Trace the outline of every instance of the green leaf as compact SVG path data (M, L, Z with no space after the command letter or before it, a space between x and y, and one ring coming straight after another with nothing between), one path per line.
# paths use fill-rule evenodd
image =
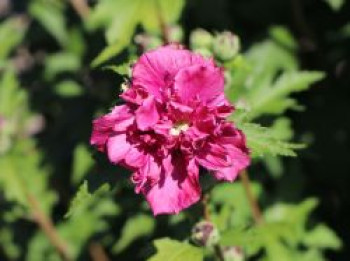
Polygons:
M269 33L272 38L280 44L291 49L292 50L296 50L298 46L297 42L294 38L290 31L286 28L282 26L274 26L270 28L269 29Z
M345 3L345 0L324 0L334 11L338 11L342 8Z
M291 122L288 118L283 117L279 117L274 121L272 126L270 127L270 131L271 135L275 138L283 141L287 141L291 140L294 134L292 129ZM277 178L281 177L284 171L284 166L282 162L280 157L278 157L271 155L265 155L265 156L262 160L264 161L263 162L267 168L268 172L272 177Z
M325 261L327 260L323 257L322 252L317 249L310 249L304 252L300 253L299 252L298 258L297 256L296 260L303 261Z
M140 17L137 16L139 10L140 10L142 1L138 0L129 1L125 0L119 1L125 3L119 7L122 9L114 19L111 24L106 31L106 39L108 44L113 44L117 42L120 42L126 45L129 43L134 32L134 30L139 21Z
M69 209L65 216L65 217L69 217L74 215L78 215L84 211L89 204L91 200L93 197L93 195L89 193L88 189L88 185L87 181L84 181L82 185L79 188L75 196L71 202L70 205ZM103 188L104 190L108 190L108 186L104 186Z
M267 209L265 213L265 217L268 222L285 222L295 224L299 224L302 226L304 226L308 216L318 205L318 200L314 198L308 198L302 202L297 205L283 203L279 203Z
M163 260L172 261L182 261L186 260L195 261L203 261L204 255L202 250L187 243L183 243L178 241L167 238L162 238L164 239L159 239L154 241L155 246L157 250L157 254L146 260L151 261L165 261Z
M288 72L284 73L274 82L272 86L267 85L253 91L248 94L245 101L249 103L249 109L248 113L247 118L252 119L256 118L264 114L279 114L283 113L286 109L290 108L296 105L296 102L288 97L290 94L303 91L309 88L311 84L316 82L324 78L324 73L318 72Z
M8 153L0 157L0 187L4 192L5 198L9 201L17 204L21 206L26 210L30 210L30 206L28 204L28 194L40 200L40 206L45 213L50 213L51 209L56 201L57 200L57 196L55 192L48 189L48 173L46 169L41 166L41 155L35 148L31 140L22 140L14 143L14 145Z
M37 0L35 1L31 1L29 8L29 11L32 16L39 21L42 26L63 46L68 45L69 40L68 33L66 29L66 25L65 16L63 12L64 11L61 5L55 1L51 1Z
M213 218L213 222L219 222L217 225L222 229L226 229L229 225L237 227L244 227L250 223L251 215L251 210L249 206L249 202L246 196L246 193L244 188L240 182L220 184L216 185L211 192L210 202L215 205L225 206L229 207L231 211L229 217L225 212L221 213L225 217L220 217L220 216ZM257 199L262 193L261 186L257 183L253 182L251 185L252 192ZM221 220L219 218L225 218L226 215L227 219Z
M243 248L248 255L253 255L257 253L263 246L265 241L265 237L264 236L258 229L252 228L248 229L236 228L233 228L225 230L221 233L220 245L225 246L238 246Z
M0 157L0 166L1 170L0 175L0 188L3 190L5 198L9 201L11 201L27 206L27 200L25 192L23 188L24 184L23 185L23 180L19 175L15 166L16 162L13 157ZM10 187L12 189L6 189Z
M78 259L81 250L92 236L97 233L102 233L109 228L108 221L105 217L118 215L121 212L119 206L114 203L112 199L113 194L109 190L108 184L103 185L93 193L89 193L86 180L80 187L76 195L72 201L65 220L56 225L56 229L60 236L65 239L69 248L68 250L74 260ZM40 231L38 231L30 242L29 249L26 254L27 260L61 260L56 251L45 235Z
M108 46L104 49L102 51L96 58L95 57L91 64L92 67L96 67L100 65L106 61L110 59L122 51L126 46L126 41L120 41Z
M16 48L18 44L22 41L26 32L28 25L28 24L24 18L18 17L12 17L14 18L9 18L4 21L1 22L0 27L0 61L6 58L14 48Z
M282 162L280 157L278 157L270 155L265 155L263 159L263 163L264 163L267 169L269 174L274 178L280 178L282 175L284 171L284 167L283 162Z
M267 155L278 156L276 155L293 157L297 155L293 150L304 148L305 146L301 144L296 144L285 142L282 140L275 138L274 133L270 131L270 128L263 127L257 124L251 123L238 123L237 126L246 134L248 148L251 150L251 157L261 157Z
M112 65L103 67L103 69L108 70L110 70L118 74L123 75L129 75L130 73L130 63L124 63L120 65Z
M265 232L273 237L282 239L292 245L297 245L303 238L306 232L306 223L310 214L314 210L318 203L317 199L309 198L297 205L282 203L278 203L266 210L264 214L267 223L267 228Z
M113 247L113 252L118 253L119 253L129 246L133 241L137 239L148 235L152 233L154 229L155 225L155 219L151 217L146 215L141 214L136 216L135 216L127 220L122 230L121 235L121 236L118 241Z
M93 161L90 153L86 147L87 146L81 145L79 145L75 148L74 153L74 158L72 174L71 179L72 177L72 182L75 184L80 183L83 178L87 172L93 165Z
M64 97L73 97L80 96L83 92L82 88L79 84L74 81L70 80L64 80L55 85L54 90L57 95Z
M159 16L161 16L165 24L170 24L176 22L180 16L185 2L184 0L171 1L167 0L142 0L142 16L145 18L140 20L141 24L147 30L145 31L156 33L161 31L160 26Z
M81 66L81 62L79 57L76 55L72 53L66 52L59 52L61 53L56 53L46 57L45 62L45 68L44 75L47 80L51 80L57 75L61 73L68 72L74 72L78 70Z
M69 209L65 216L66 218L73 217L81 216L92 207L105 211L101 198L110 191L110 187L107 183L98 188L93 194L89 193L88 188L88 184L85 180L82 185L79 187L78 191L75 196L71 202ZM119 212L116 205L107 210L106 214L115 214ZM99 205L96 206L94 205L99 202ZM100 211L95 210L98 212Z
M179 17L184 4L184 0L171 1L167 0L120 0L116 1L110 0L99 1L87 21L87 26L93 30L104 26L106 30L106 38L108 45L92 62L92 66L95 67L107 61L119 53L129 45L135 30L138 25L142 25L147 32L158 33L161 31L160 20L159 22L160 17L168 24L176 21ZM117 13L113 10L118 10Z
M67 53L68 52L72 53L79 57L82 57L85 52L87 46L85 44L85 40L82 31L77 27L73 27L69 32L69 45L66 46Z
M296 260L294 252L281 242L277 240L271 239L266 242L265 246L267 259L270 261L278 260L289 261L294 261Z
M229 69L232 80L230 82L225 91L228 98L233 102L240 101L246 103L246 97L263 89L270 87L273 83L273 81L280 72L292 72L297 70L298 66L296 56L294 51L286 48L276 42L276 40L266 40L266 41L259 43L253 45L244 55L239 58L234 59L232 63L225 64L225 67ZM248 103L249 107L252 104Z
M330 249L337 250L341 248L342 247L342 243L338 236L333 232L330 228L323 224L320 224L306 234L303 240L303 243L307 246L313 248L317 248Z
M13 69L7 69L0 77L0 113L2 116L9 117L14 116L15 112L16 112L18 107L26 106L26 102L27 96L25 92L20 88L18 80L15 73Z
M18 260L21 252L20 247L15 244L13 232L11 229L4 227L0 229L0 244L2 247L2 251L4 251L5 255L11 259L12 260Z
M252 69L248 76L247 82L245 83L246 91L258 89L270 85L273 79L279 71L288 72L297 71L298 65L295 55L295 53L290 51L271 40L267 40L261 43L258 43L252 46L245 55L247 60L250 65L251 69Z

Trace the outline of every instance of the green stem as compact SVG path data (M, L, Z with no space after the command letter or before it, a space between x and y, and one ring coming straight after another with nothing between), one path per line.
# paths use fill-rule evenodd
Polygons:
M247 198L250 206L251 208L252 214L256 224L261 224L264 222L261 210L257 201L252 192L250 179L249 178L247 171L243 171L240 175L241 180L246 193Z

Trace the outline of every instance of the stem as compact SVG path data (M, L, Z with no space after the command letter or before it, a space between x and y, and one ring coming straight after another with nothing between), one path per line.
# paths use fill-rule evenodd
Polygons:
M72 261L72 258L70 256L67 245L61 238L57 232L53 224L53 223L49 217L47 217L40 207L40 205L38 201L35 197L35 196L27 192L27 196L28 202L32 210L35 221L47 237L56 250L59 254L61 256L62 260L68 261Z
M70 0L71 4L76 11L79 15L82 18L86 18L90 13L90 7L88 5L85 0Z
M93 242L89 245L89 249L90 255L93 261L109 261L109 259L102 246L99 244L95 242Z
M260 208L256 199L253 194L251 189L251 185L250 180L248 176L247 171L243 171L240 175L241 180L246 193L246 195L250 205L255 223L260 225L261 224L264 222Z
M203 207L203 214L204 218L206 221L210 221L211 220L210 216L210 212L208 203L209 199L209 195L208 194L204 194L202 201Z
M205 220L209 222L211 221L209 206L209 194L207 193L205 194L204 195L202 200L203 208L203 215ZM219 244L215 244L213 247L215 254L218 258L221 261L225 261L225 259L220 245Z
M162 13L161 7L158 1L159 0L154 0L155 2L155 6L158 19L160 28L161 31L164 44L166 44L170 43L169 31Z

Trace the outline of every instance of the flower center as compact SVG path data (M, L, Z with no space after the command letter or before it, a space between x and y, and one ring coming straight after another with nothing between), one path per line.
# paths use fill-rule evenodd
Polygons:
M170 133L172 136L176 136L180 135L180 133L185 131L189 128L189 124L186 122L177 122L179 123L175 123L173 127L170 129Z

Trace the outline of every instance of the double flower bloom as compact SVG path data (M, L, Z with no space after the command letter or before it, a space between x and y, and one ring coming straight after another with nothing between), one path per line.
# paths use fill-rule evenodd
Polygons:
M213 60L207 59L175 45L168 45L143 54L133 67L131 83L128 89L121 94L121 98L125 101L124 105L114 107L110 113L94 120L91 144L101 151L106 152L110 161L115 164L120 164L134 172L130 178L135 185L135 192L144 194L155 215L177 213L198 201L201 195L201 190L199 182L199 167L209 170L219 180L234 181L239 173L251 163L244 134L226 119L235 109L224 96L224 78L222 69L217 67Z

